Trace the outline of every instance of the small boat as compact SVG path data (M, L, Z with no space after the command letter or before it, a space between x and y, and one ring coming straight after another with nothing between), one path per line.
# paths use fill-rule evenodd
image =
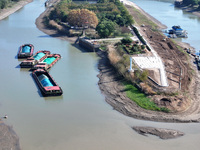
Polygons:
M37 64L33 66L32 70L38 69L42 69L47 70L51 68L61 57L61 55L59 54L52 54L48 55L42 62L40 62Z
M62 90L54 80L50 74L45 70L41 69L37 69L32 72L32 75L39 88L40 89L42 94L44 95L42 96L59 96L63 94L63 91Z
M20 63L20 67L23 68L31 68L38 63L44 60L50 53L50 51L43 50L41 51L37 51L33 56L28 58Z
M172 38L180 37L187 38L188 36L187 35L187 31L182 29L180 26L178 26L174 25L174 27L173 25L171 30L169 30L169 37L174 37Z
M18 58L27 58L32 56L33 55L34 47L32 44L25 44L21 46L20 47L18 53Z

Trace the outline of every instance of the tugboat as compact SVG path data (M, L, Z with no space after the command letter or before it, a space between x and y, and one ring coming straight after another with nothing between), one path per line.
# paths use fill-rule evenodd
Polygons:
M187 35L187 31L182 29L180 26L174 26L176 25L172 26L172 28L173 29L169 30L169 37L175 38L178 37L187 38L188 36Z

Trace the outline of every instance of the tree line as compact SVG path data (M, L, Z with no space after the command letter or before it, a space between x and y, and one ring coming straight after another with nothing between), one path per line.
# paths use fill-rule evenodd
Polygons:
M107 37L111 35L114 32L115 28L126 26L127 26L134 23L134 21L132 17L129 13L125 6L119 1L121 0L98 0L97 3L92 3L92 4L85 2L87 3L75 3L74 4L72 0L61 0L61 1L50 14L49 17L50 20L54 20L59 23L60 22L64 22L68 23L72 26L82 27L87 25L88 26L95 28L98 33L100 37ZM90 10L88 11L86 13L86 10Z
M200 5L200 0L183 0L183 5L187 5L186 6L190 5L195 6L196 5Z
M11 3L15 2L19 2L21 0L0 0L0 9L3 9L8 7Z

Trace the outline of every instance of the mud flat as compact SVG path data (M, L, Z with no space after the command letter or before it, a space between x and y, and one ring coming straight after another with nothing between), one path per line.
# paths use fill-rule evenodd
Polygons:
M12 128L12 127L9 126L5 124L0 120L0 149L3 150L20 150L19 138L18 137Z
M137 132L142 135L147 136L147 134L149 134L157 136L161 138L162 139L170 139L177 138L184 135L184 133L179 131L168 129L159 128L147 127L141 127L135 126L131 128L133 129Z

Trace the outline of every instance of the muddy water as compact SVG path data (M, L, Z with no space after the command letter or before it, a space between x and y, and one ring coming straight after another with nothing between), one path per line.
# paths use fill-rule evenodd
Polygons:
M0 116L7 114L9 118L5 123L12 125L19 137L21 146L23 150L79 150L135 150L139 149L144 150L146 149L153 150L157 149L162 150L186 150L190 149L195 150L199 149L200 128L199 124L189 124L159 123L155 122L138 120L124 116L111 108L105 101L98 87L97 69L98 57L93 53L88 53L83 50L75 48L69 43L49 36L38 30L35 25L35 20L44 10L44 4L45 0L34 0L34 1L15 13L0 22L0 89ZM17 52L20 45L25 43L32 43L35 47L35 51L42 50L49 50L53 53L57 53L61 54L62 58L50 71L50 73L62 88L64 92L63 96L46 98L42 97L30 73L27 69L20 69L19 65L21 61L16 58ZM176 129L185 132L186 136L172 140L162 140L153 136L146 137L138 134L130 128L133 126L149 126Z

